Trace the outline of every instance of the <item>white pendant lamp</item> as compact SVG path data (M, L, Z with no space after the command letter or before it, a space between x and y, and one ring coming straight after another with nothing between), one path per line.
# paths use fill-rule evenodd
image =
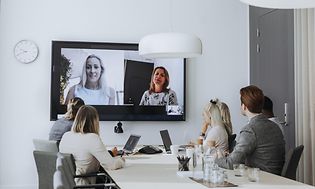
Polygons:
M151 34L144 37L140 40L139 45L139 54L144 57L149 58L190 58L195 57L201 55L202 51L202 47L201 40L197 37L195 35L183 33L169 32L171 33L161 33Z
M315 0L240 0L241 2L254 6L266 8L285 9L291 9L308 8L314 8L315 6Z

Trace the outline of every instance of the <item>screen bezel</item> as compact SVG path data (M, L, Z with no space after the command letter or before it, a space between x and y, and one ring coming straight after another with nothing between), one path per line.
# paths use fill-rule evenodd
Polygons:
M96 42L68 41L52 41L51 74L51 90L50 113L50 120L52 121L57 120L58 116L64 114L66 111L66 105L60 104L60 70L61 48L75 48L82 49L80 48L93 49L120 50L127 50L138 51L138 44L134 43L118 43ZM184 73L183 84L183 114L181 115L154 114L149 112L159 109L164 106L150 106L128 105L93 105L97 110L99 114L100 121L185 121L186 115L186 59L184 59L183 72Z

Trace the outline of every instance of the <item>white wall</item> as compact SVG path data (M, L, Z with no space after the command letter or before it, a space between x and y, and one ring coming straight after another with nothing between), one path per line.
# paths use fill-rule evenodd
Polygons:
M32 138L46 138L53 122L49 122L50 103L51 40L74 40L116 42L137 42L146 34L171 31L193 33L201 38L203 45L203 53L200 57L188 60L187 69L187 120L183 122L123 122L124 134L113 134L113 127L117 122L101 122L101 136L106 144L123 144L130 133L136 133L142 135L140 143L145 144L162 144L158 131L162 129L169 129L173 143L182 143L192 137L197 137L202 123L201 111L210 98L219 97L229 105L232 113L232 120L237 133L246 120L239 113L239 88L248 84L248 13L246 6L235 0L173 0L171 4L169 0L140 0L134 1L112 0L56 0L52 1L44 0L2 0L0 15L0 84L1 88L0 97L0 147L1 151L0 164L0 188L37 188L37 174L32 153L33 149ZM21 39L31 39L38 44L40 51L39 57L33 64L21 64L13 56L14 45Z

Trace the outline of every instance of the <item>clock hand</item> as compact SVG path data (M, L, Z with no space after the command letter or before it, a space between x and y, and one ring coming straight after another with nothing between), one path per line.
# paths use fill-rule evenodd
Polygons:
M22 50L22 51L16 54L16 56L20 55L21 54L27 53L29 51Z

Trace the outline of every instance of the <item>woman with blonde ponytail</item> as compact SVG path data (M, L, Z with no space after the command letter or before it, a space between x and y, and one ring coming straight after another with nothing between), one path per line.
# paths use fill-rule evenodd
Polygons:
M211 100L206 106L203 111L204 123L202 128L201 137L204 137L203 144L203 145L206 150L208 147L215 146L219 148L223 152L228 150L228 135L224 122L222 118L218 100L217 99L215 100Z

